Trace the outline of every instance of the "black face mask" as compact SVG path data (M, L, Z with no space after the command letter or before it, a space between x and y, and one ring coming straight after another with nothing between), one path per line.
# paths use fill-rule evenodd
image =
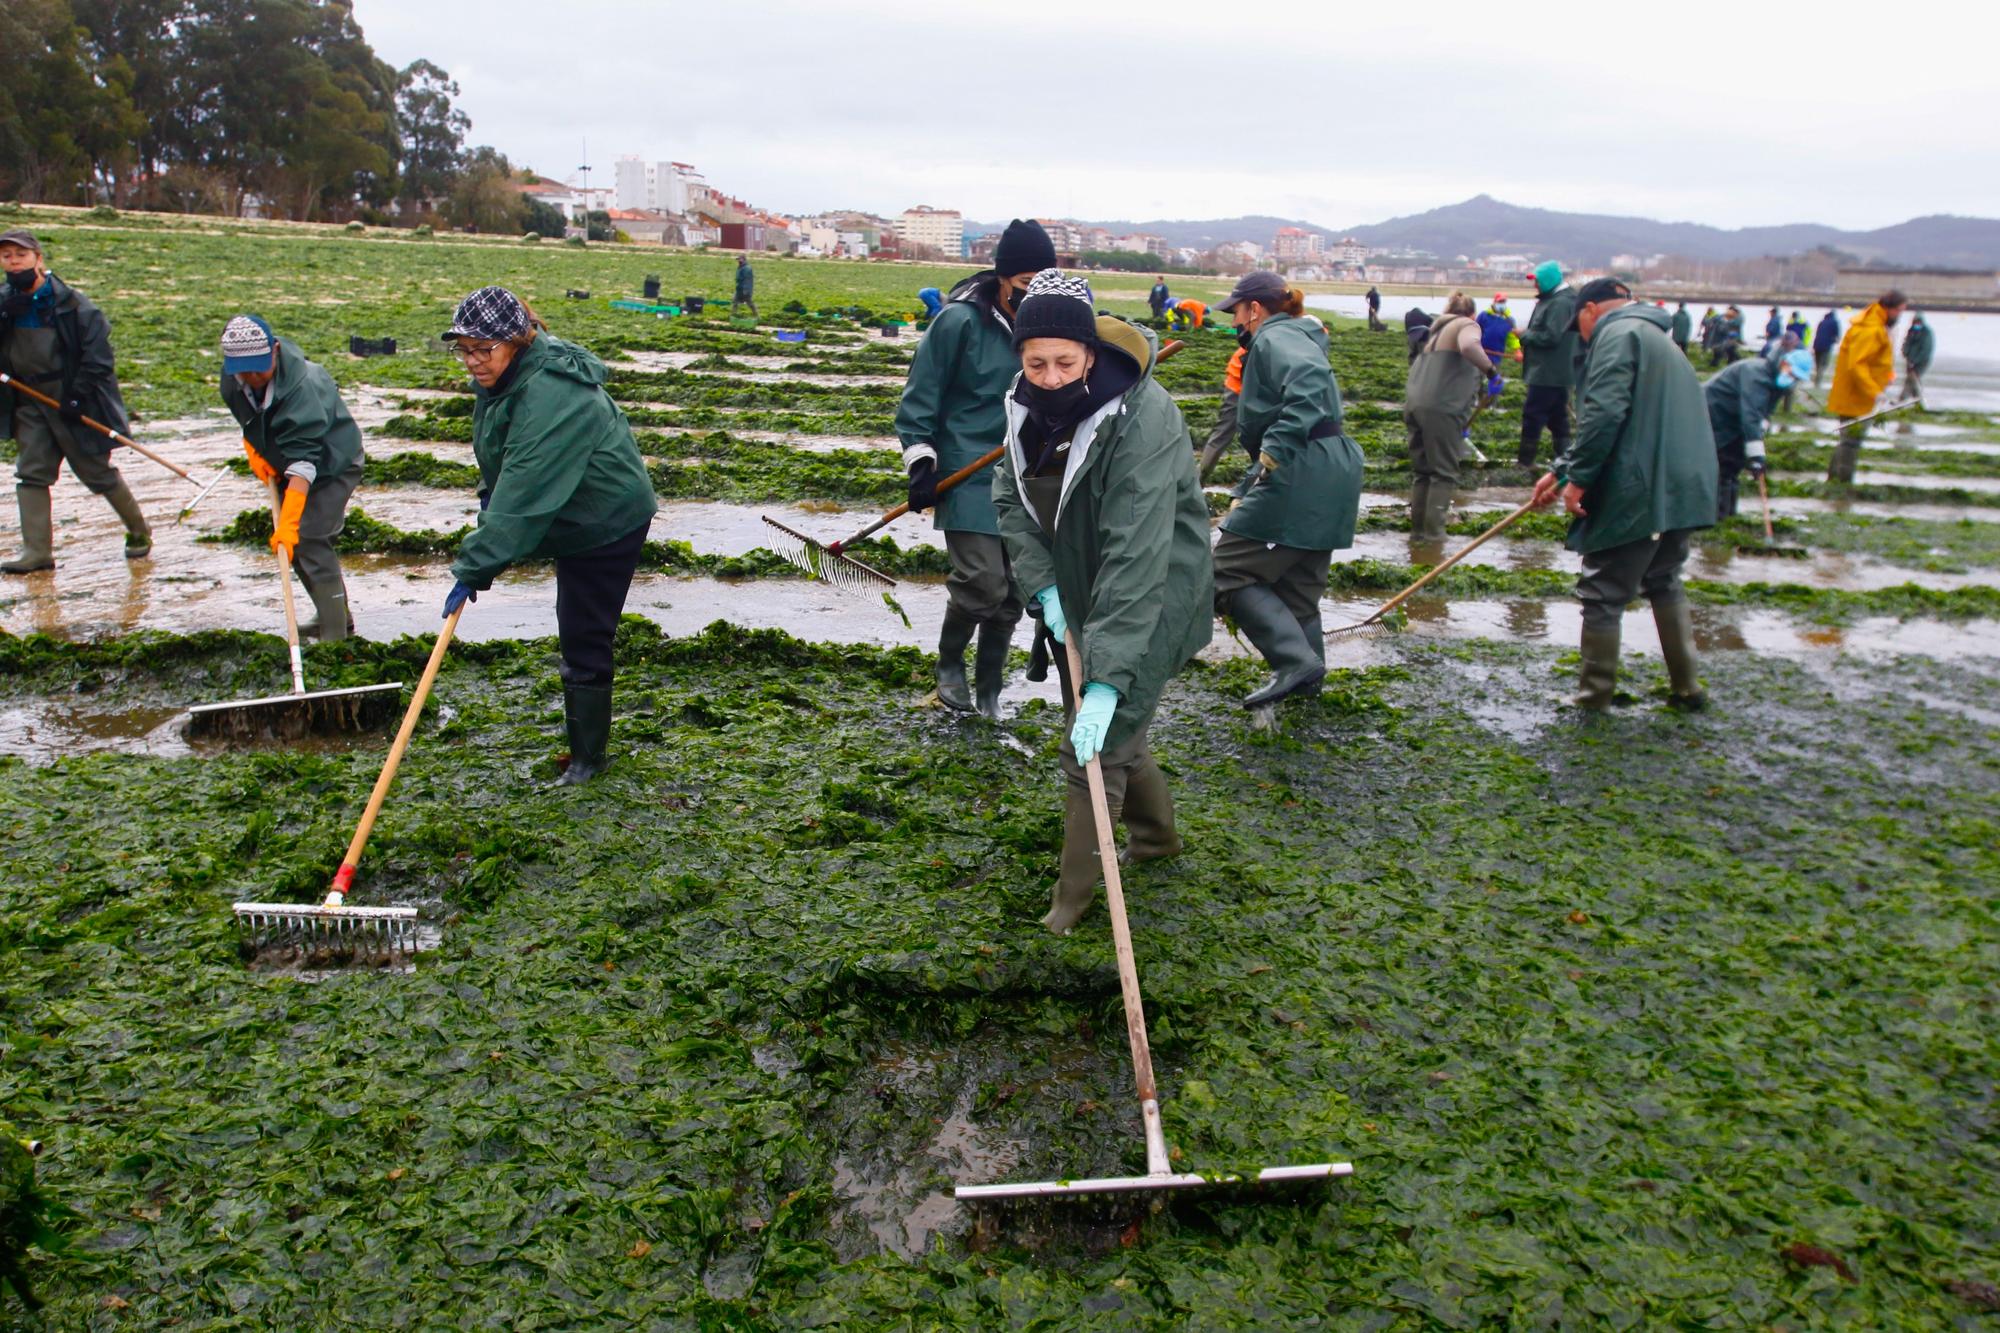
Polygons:
M1087 374L1055 389L1046 389L1025 380L1027 410L1045 430L1055 431L1081 418L1088 406L1089 387Z
M1247 350L1250 345L1254 335L1251 329L1244 327L1236 330L1236 341L1239 347Z
M14 272L10 272L6 275L9 286L18 291L27 292L36 287L39 281L39 276L33 268Z

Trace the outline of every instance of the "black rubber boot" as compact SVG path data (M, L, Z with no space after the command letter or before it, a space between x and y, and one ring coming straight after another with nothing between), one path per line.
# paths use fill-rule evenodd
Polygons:
M564 691L566 728L570 749L570 762L558 780L558 785L577 785L591 780L608 768L607 746L611 721L612 691L611 686L587 686L565 685Z
M55 565L52 550L52 509L49 489L44 486L18 485L17 496L23 548L20 555L0 565L0 572L11 574L24 574L53 569Z
M1857 466L1861 447L1859 442L1849 442L1844 440L1836 443L1830 463L1827 481L1851 485Z
M1587 625L1582 629L1580 646L1581 662L1579 676L1579 691L1569 702L1586 711L1601 712L1609 709L1614 699L1622 635L1621 626L1615 624L1608 629L1595 629Z
M1707 698L1699 683L1697 653L1689 605L1683 595L1669 602L1655 602L1652 608L1670 681L1669 707L1685 711L1698 711L1706 707Z
M1529 439L1523 438L1517 450L1517 464L1525 468L1533 468L1536 464L1539 447L1539 439Z
M975 703L977 712L995 721L1000 717L999 703L1005 679L1015 622L987 622L979 626L974 672Z
M939 641L936 680L938 697L945 706L959 712L972 712L974 704L968 689L965 660L965 654L977 624L954 606L947 604Z
M1275 591L1264 584L1251 584L1230 594L1230 614L1234 621L1275 672L1268 684L1244 698L1244 707L1254 709L1274 703L1323 679L1326 668L1292 614Z
M105 498L128 529L124 544L124 554L129 559L140 559L149 555L152 548L150 529L143 513L128 486L121 479L114 490L105 494Z
M1718 481L1717 502L1717 521L1733 516L1739 512L1739 482L1737 478L1732 477Z
M1299 627L1324 672L1326 657L1326 641L1323 622L1319 611L1316 607L1310 615L1296 617ZM1315 681L1300 688L1297 693L1300 698L1315 698L1321 693L1322 681Z

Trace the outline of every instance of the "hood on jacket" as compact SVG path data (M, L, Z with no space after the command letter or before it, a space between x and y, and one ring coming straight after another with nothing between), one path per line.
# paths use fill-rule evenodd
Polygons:
M516 357L499 383L489 389L474 387L480 396L501 396L538 374L551 373L592 387L601 387L608 382L609 370L598 357L587 349L544 332Z
M1671 329L1671 317L1667 311L1651 305L1633 301L1599 318L1591 340L1595 342L1598 335L1608 324L1627 319L1643 319L1664 333Z
M1096 319L1098 338L1095 360L1086 377L1090 402L1096 405L1086 416L1093 415L1103 405L1112 403L1149 375L1157 353L1155 335L1114 316L1098 315ZM1030 402L1028 385L1024 377L1016 375L1009 397L1024 407Z

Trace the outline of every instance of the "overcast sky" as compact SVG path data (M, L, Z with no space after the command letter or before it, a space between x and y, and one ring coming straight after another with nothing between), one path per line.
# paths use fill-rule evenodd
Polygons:
M923 202L987 221L1030 215L1139 220L1275 214L1340 228L1456 202L1483 191L1514 204L1736 226L1814 221L1866 229L1933 212L2000 217L1995 7L1826 3L1723 5L1316 3L957 2L649 3L644 0L355 0L355 12L380 57L396 65L428 57L460 81L473 136L546 175L573 179L587 152L593 183L609 185L618 155L693 162L716 187L778 212L850 207L889 213Z

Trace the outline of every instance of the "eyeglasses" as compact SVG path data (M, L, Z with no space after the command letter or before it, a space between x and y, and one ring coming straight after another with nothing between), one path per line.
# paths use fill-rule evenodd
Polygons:
M454 355L464 363L488 362L505 343L490 343L483 346L473 346L461 340L454 342L452 350Z

